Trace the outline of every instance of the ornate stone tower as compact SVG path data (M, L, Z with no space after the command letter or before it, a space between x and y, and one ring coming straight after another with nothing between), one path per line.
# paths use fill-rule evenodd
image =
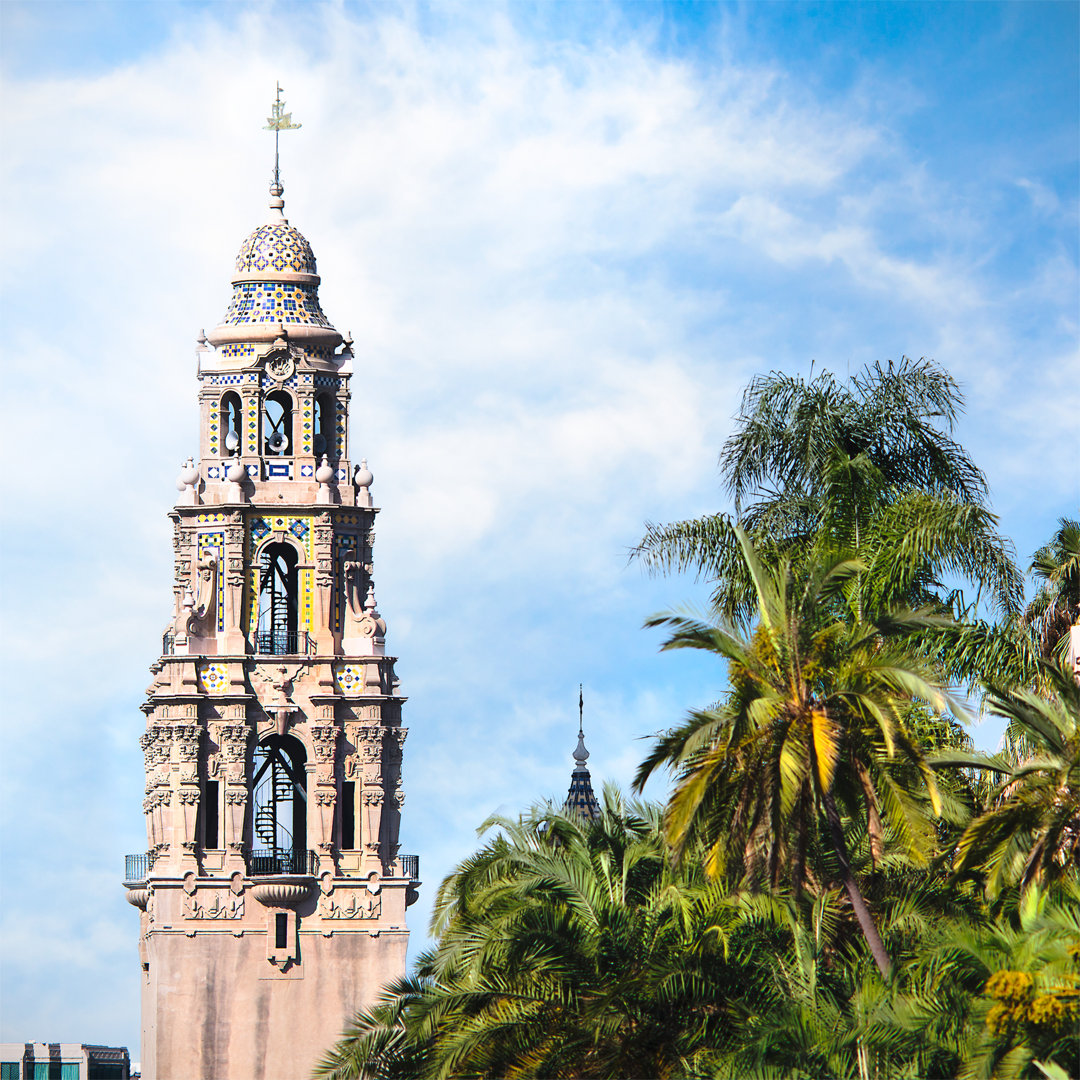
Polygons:
M291 1080L307 1076L355 1010L373 1002L382 984L404 974L407 936L405 909L416 897L417 858L398 854L403 739L399 690L374 594L372 474L349 459L348 414L352 350L320 310L315 257L306 239L286 219L276 166L268 221L244 240L235 264L232 300L221 324L198 342L200 449L180 472L174 522L173 612L143 710L148 851L128 858L124 884L140 915L143 1075L150 1080ZM290 126L279 97L270 125Z

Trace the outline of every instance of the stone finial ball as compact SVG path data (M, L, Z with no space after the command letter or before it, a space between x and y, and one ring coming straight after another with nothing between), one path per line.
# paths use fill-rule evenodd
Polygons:
M360 467L356 471L354 475L354 481L356 485L362 488L369 488L373 482L373 475L367 466L366 458L362 460Z
M247 475L246 469L242 463L238 461L234 461L227 471L227 479L231 482L239 484L245 480Z
M321 484L328 484L334 479L335 471L329 463L326 455L323 455L322 462L315 473L315 479Z
M177 477L176 486L179 491L183 491L185 487L193 485L197 482L199 475L198 467L194 465L193 460L190 456Z

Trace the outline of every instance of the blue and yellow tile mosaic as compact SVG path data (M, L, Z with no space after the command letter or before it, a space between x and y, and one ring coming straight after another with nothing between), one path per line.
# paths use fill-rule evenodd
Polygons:
M209 443L210 453L214 456L218 456L219 450L219 411L217 402L211 402L209 409L208 425L209 435Z
M317 274L316 260L311 247L306 238L295 227L283 222L260 226L246 238L237 256L235 270L239 274L270 270L311 274Z
M207 532L198 534L197 555L200 561L207 557L212 557L217 561L216 590L216 601L217 615L216 622L218 631L224 631L224 532ZM211 517L217 520L224 520L225 514L216 515L199 515L200 521L204 516Z
M314 571L309 569L299 571L300 583L301 605L300 618L301 628L310 631L314 630L313 603Z
M222 320L223 326L250 323L306 324L330 328L330 324L320 307L316 287L291 283L257 282L237 282L233 288L233 297L226 313Z
M294 390L297 388L298 375L294 374L282 382L264 373L261 379L261 385L264 390L272 390L282 386Z
M252 396L247 403L246 416L246 430L248 447L246 452L253 454L258 453L258 432L257 409L256 399Z
M249 357L254 358L255 352L255 345L246 343L231 343L218 346L218 355L224 358L244 358ZM243 376L238 374L215 376L212 385L221 385L238 384L243 382Z
M226 693L229 688L229 679L227 673L227 664L209 662L198 665L198 680L200 688L207 693L216 694Z
M342 692L346 694L356 694L361 692L364 686L363 669L360 665L343 665L336 670L335 679Z

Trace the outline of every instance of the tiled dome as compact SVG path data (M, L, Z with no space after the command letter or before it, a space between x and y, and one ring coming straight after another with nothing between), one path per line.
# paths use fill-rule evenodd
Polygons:
M230 305L220 324L209 333L206 340L216 348L271 342L284 333L308 349L335 349L343 340L321 309L318 297L319 280L315 256L307 240L283 215L282 187L277 183L271 187L270 221L253 231L243 242L236 260ZM232 362L240 353L220 352L220 359Z
M300 324L329 328L331 325L320 307L315 286L270 281L266 282L236 282L233 287L233 296L229 307L222 321L223 326L257 323L281 324L285 325Z
M265 272L291 272L317 275L316 261L310 244L300 232L285 221L262 225L246 238L237 256L235 268L237 274L247 274Z

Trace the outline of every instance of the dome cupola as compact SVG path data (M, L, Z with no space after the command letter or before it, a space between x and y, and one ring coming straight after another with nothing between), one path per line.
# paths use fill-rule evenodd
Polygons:
M283 215L282 184L276 179L271 186L270 219L245 239L236 258L231 302L220 324L206 336L213 346L273 342L283 326L290 340L298 344L335 349L343 340L321 309L318 296L319 279L315 256L308 241Z

